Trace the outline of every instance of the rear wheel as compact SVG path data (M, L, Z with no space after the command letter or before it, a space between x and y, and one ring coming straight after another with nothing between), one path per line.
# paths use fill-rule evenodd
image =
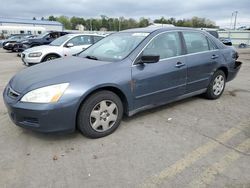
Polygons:
M120 124L123 114L123 106L121 101L119 97L114 93L109 91L103 90L105 91L100 91L92 95L84 102L80 108L77 119L77 125L82 134L88 137L93 138L98 138L106 136L112 133L117 129Z
M205 97L209 99L215 99L219 98L222 94L225 88L226 80L225 73L221 70L217 70L219 71L216 71L212 77L212 78L205 94Z

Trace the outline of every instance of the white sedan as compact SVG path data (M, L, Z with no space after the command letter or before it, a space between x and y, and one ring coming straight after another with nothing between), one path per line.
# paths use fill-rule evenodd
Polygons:
M91 45L105 37L106 36L94 34L69 34L61 37L60 37L52 42L48 45L39 46L31 48L28 49L22 52L21 57L24 64L28 66L32 64L36 64L54 59L58 58L63 57L71 56L80 52L87 48Z

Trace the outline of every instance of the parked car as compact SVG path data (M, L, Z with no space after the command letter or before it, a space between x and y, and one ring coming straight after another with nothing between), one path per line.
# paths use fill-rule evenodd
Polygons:
M241 43L237 46L240 48L249 48L250 46L250 45L243 43Z
M223 37L219 37L219 35L217 31L213 30L204 30L206 31L212 35L216 38L218 38L223 44L228 46L232 46L232 43L230 38Z
M13 48L15 44L24 40L26 40L32 35L25 34L21 34L23 35L15 35L11 36L7 39L2 42L3 49L8 50L13 50Z
M27 68L16 74L10 81L4 90L3 97L12 121L19 126L42 132L73 131L76 127L85 135L92 138L98 138L111 134L119 125L124 114L130 116L140 111L196 95L203 94L209 99L218 99L223 93L226 83L235 78L242 64L236 60L236 52L233 48L225 46L217 39L206 32L193 29L173 27L171 28L144 28L127 30L110 35L91 46L77 56L58 59Z
M15 51L21 52L29 48L37 46L50 44L52 41L64 35L69 34L68 32L52 31L51 31L40 35L34 38L28 39L18 43L16 43L15 47Z
M58 38L52 42L48 45L44 45L31 48L28 49L24 51L21 55L22 60L24 64L28 66L31 64L36 64L47 61L62 57L65 57L74 55L82 51L91 45L103 38L104 36L92 34L69 34Z
M219 40L224 44L228 46L232 46L232 42L230 38L222 37L220 37Z
M4 40L0 40L0 48L2 48L2 43L3 45Z
M10 50L13 52L18 52L22 51L22 49L21 51L19 47L20 45L19 44L30 39L36 38L38 36L36 35L30 35L21 40L16 42L16 43L13 44L13 48Z

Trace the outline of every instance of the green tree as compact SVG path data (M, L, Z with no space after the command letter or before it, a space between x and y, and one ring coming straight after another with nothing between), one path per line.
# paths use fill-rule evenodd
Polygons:
M48 17L48 20L51 21L56 21L57 20L56 17L55 17L52 15Z
M149 26L149 19L147 19L143 17L141 19L140 17L139 24L138 22L139 27L145 27Z
M98 31L102 28L104 28L110 31L117 31L131 28L142 27L146 27L150 24L150 20L149 18L145 18L143 17L138 20L136 20L132 18L126 18L122 17L116 18L109 17L105 15L101 15L100 18L91 18L85 19L82 17L78 17L72 16L74 17L69 18L65 16L55 17L52 15L48 17L48 20L53 21L57 21L61 22L64 26L65 29L75 29L78 24L84 25L87 30L94 30ZM176 26L187 27L197 27L197 28L201 27L212 28L216 27L214 22L208 19L204 18L194 17L190 19L182 19L176 20L176 19L172 17L168 18L163 17L156 19L153 21L154 23L167 24L172 24Z
M84 19L79 17L71 17L70 20L71 25L72 29L76 29L76 26L80 24L81 25L85 25L86 23Z
M62 23L65 29L72 29L71 23L68 17L64 16L61 16L56 19L56 20L61 23Z

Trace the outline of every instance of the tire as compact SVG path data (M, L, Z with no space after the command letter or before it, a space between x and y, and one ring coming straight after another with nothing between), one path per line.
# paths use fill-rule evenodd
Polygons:
M219 70L214 73L206 91L205 96L208 99L217 99L222 95L225 88L226 82L226 78L225 73L221 70Z
M104 90L95 93L86 99L86 100L81 106L78 113L77 118L77 126L83 135L90 138L98 138L106 136L112 133L117 129L120 124L123 114L123 105L119 97L114 93L110 91Z
M13 49L12 47L12 52L18 52L17 49L16 45L14 45Z
M50 55L45 56L45 57L42 62L50 61L60 57L56 56L58 55L52 55L54 54Z

